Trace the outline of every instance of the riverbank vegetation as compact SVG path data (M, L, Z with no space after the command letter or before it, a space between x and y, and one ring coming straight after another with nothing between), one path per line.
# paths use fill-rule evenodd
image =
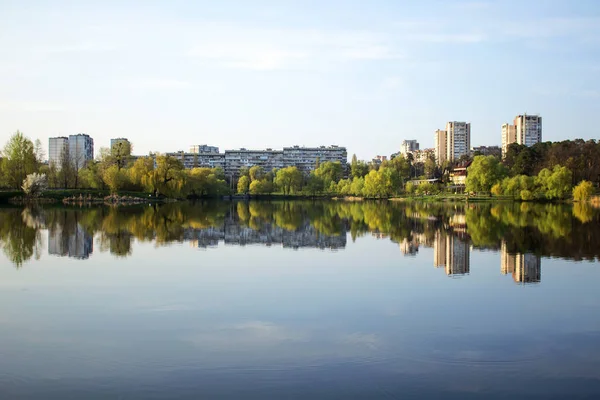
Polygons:
M366 163L353 156L351 163L318 162L308 175L293 166L274 170L266 170L259 166L241 169L237 176L226 176L222 169L201 167L186 169L178 158L157 154L144 157L133 157L131 145L120 143L109 149L101 149L97 158L80 169L75 168L66 148L58 164L45 165L41 142L34 143L18 131L10 139L4 148L0 162L0 189L20 192L25 182L46 182L33 188L36 194L55 199L63 190L74 191L68 196L89 195L90 191L99 196L118 193L141 198L193 198L220 197L232 195L247 196L348 197L379 199L385 198L456 199L457 194L467 193L470 199L507 199L525 201L558 201L573 198L577 201L588 201L600 183L600 142L580 140L537 144L531 147L511 145L504 160L491 156L475 155L472 159L464 158L459 163L469 162L465 185L453 181L452 172L459 162L438 166L432 158L420 163L400 155L388 161ZM48 188L42 195L37 187ZM0 200L9 195L0 192Z

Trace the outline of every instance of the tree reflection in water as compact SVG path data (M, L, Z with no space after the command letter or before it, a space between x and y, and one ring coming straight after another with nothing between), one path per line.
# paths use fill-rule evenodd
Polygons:
M60 207L0 208L0 245L7 258L18 268L34 257L39 258L43 247L41 231L48 230L47 250L50 255L87 259L94 250L93 237L97 238L98 249L122 258L131 255L133 241L152 242L157 247L176 242L189 242L198 247L216 246L220 243L279 245L291 248L307 247L340 249L345 247L348 231L352 242L367 234L395 241L406 255L416 254L420 246L434 247L434 265L444 267L449 275L469 273L469 248L502 250L501 271L511 275L518 282L539 282L540 256L560 257L577 260L600 258L600 230L599 211L586 204L565 205L518 203L486 203L464 204L379 202L297 201L278 201L224 202L192 202L145 206L76 208Z

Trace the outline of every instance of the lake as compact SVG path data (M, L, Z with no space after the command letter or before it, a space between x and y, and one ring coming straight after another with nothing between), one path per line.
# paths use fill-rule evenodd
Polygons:
M600 397L600 212L586 205L496 204L433 204L386 202L295 201L291 202L229 202L225 201L120 207L3 207L0 215L0 398L11 399L308 399L439 399L576 399Z

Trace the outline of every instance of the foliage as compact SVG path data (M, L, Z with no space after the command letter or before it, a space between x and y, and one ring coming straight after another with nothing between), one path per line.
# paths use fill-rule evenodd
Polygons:
M539 173L536 179L536 183L547 199L553 200L566 198L564 197L571 192L572 173L568 168L556 165L552 171L545 168Z
M15 188L20 188L23 182L28 175L38 171L38 163L35 152L33 142L22 134L18 130L9 140L2 153L3 158L1 167L5 182L8 187Z
M249 190L250 180L249 176L243 175L239 178L237 185L237 193L243 194L247 194Z
M573 190L573 200L580 202L587 202L591 197L593 193L593 185L591 182L583 180Z
M466 186L465 188L467 192L490 192L493 186L504 178L507 174L506 168L502 165L497 157L491 156L475 156L472 163L467 170L468 174L466 180Z
M301 189L302 181L303 180L302 173L294 166L284 168L280 169L276 172L274 183L282 190L285 195L297 192Z
M37 197L41 194L48 189L48 183L46 175L34 173L27 175L27 176L22 185L22 188L25 194L30 197Z
M269 194L273 193L274 189L274 187L273 183L267 180L263 179L264 180L256 180L251 182L250 185L249 189L251 194Z
M108 186L112 193L117 193L125 185L127 181L127 177L125 173L119 169L120 168L116 165L112 165L105 170L102 178L105 184Z

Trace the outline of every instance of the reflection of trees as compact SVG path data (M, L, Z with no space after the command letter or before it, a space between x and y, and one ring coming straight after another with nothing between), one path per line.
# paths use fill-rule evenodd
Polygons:
M510 253L530 253L579 259L600 257L600 227L598 211L584 204L572 206L551 204L505 203L450 204L432 203L309 201L215 202L175 203L147 206L79 208L54 207L18 209L14 208L0 209L0 239L3 250L9 259L17 266L33 257L40 246L40 229L49 229L49 253L84 258L91 252L91 237L98 234L100 249L122 257L132 254L132 241L153 242L157 246L189 240L205 241L214 243L227 237L234 243L247 243L262 240L283 240L291 246L345 246L345 234L349 231L353 239L371 233L408 245L432 245L438 232L445 236L458 236L472 246L482 248L500 248L501 239Z
M37 223L31 223L31 210L27 209L23 210L19 209L2 209L0 212L0 244L6 256L17 268L21 267L23 263L31 259L35 254L39 258L39 249L41 237Z

